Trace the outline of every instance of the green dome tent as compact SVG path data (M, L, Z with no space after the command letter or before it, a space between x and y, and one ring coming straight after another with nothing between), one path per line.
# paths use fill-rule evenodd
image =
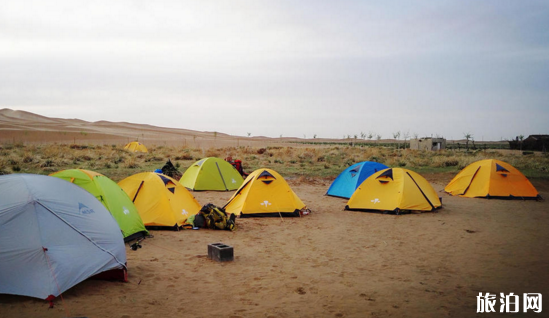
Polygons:
M217 191L230 191L238 189L242 184L244 180L240 174L233 165L221 159L213 157L209 157L200 160L192 164L185 172L179 181L179 183L189 189L196 191L212 190Z
M136 207L126 193L114 181L103 175L92 171L81 169L69 169L57 172L50 175L68 181L77 185L94 195L110 212L118 224L122 232L125 243L142 238L149 234L146 229Z

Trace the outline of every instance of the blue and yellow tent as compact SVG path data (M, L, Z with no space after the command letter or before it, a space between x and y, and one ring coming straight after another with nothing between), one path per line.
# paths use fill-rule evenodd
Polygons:
M332 183L326 194L326 195L345 198L349 199L363 181L376 172L389 168L385 165L380 163L368 161L364 161L355 164L349 167L339 174L337 178Z

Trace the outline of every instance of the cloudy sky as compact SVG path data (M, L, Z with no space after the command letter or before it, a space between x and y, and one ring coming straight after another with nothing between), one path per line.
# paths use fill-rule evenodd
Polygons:
M142 1L48 1L3 0L0 15L0 108L18 109L53 117L133 122L203 131L217 131L235 135L336 138L370 132L388 139L397 132L423 136L437 135L459 140L467 132L476 140L500 140L523 134L549 133L549 1L464 0L396 1L252 0L210 1L206 0Z

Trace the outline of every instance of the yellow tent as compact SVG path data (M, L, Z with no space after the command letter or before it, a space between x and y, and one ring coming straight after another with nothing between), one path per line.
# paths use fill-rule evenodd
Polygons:
M469 165L459 172L445 188L444 191L452 195L459 195L465 197L482 197L489 198L493 197L502 198L531 198L535 199L540 197L538 192L525 176L518 170L506 162L494 159L488 159L475 162Z
M304 209L305 205L290 187L281 175L270 169L262 168L255 171L248 176L242 185L231 198L224 207L226 212L240 215L240 217L287 216L300 216L300 210Z
M383 212L394 212L399 215L401 211L432 211L441 207L441 202L436 192L430 184L420 175L410 170L399 168L390 168L379 171L373 174L364 181L356 190L347 203L346 210L378 211Z
M118 184L128 195L134 203L145 225L149 227L154 226L173 227L177 228L185 223L187 218L198 213L201 207L189 191L174 179L164 175L151 172L145 172L136 174L122 180Z
M134 152L148 152L147 148L142 143L135 141L127 144L124 148L126 150Z

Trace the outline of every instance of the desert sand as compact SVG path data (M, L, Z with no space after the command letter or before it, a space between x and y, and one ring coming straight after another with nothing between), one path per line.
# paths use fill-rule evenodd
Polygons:
M329 186L329 180L305 182L288 180L294 190L313 212L300 218L265 218L237 219L237 232L208 230L152 231L153 237L145 240L136 252L127 247L129 278L128 283L94 280L85 281L65 292L52 310L44 300L0 294L0 311L4 317L189 317L473 317L476 313L476 296L480 293L541 293L546 296L549 291L549 258L546 253L549 242L549 210L547 201L495 200L452 197L442 192L443 208L435 213L397 215L343 211L346 200L323 195ZM207 244L221 242L233 246L235 258L233 262L217 262L207 258ZM201 204L212 203L221 206L230 198L233 192L193 192ZM435 174L426 176L438 192L451 179L452 175ZM533 182L544 198L549 196L549 183Z
M124 145L132 141L139 141L147 145L191 147L195 148L226 147L237 147L242 146L261 147L286 143L303 139L286 137L282 138L269 138L261 136L235 136L213 131L199 131L153 126L149 125L123 122L110 122L106 121L90 122L78 119L71 119L51 118L28 112L4 108L0 110L0 143L49 144L54 142L69 144L107 144ZM321 142L327 140L318 138L314 141Z
M251 147L284 146L290 145L294 147L307 146L295 142L313 142L317 143L330 142L338 142L387 143L395 143L394 139L369 140L353 139L310 138L284 137L273 138L253 135L247 136L236 136L214 131L199 131L184 129L153 126L152 125L121 122L110 122L106 121L90 122L79 119L50 118L29 112L5 108L0 110L0 144L6 143L45 144L57 143L62 144L94 144L101 145L105 144L124 145L132 141L140 141L146 145L167 146L179 146L183 147L207 149L211 147L236 147L247 146ZM454 140L447 143L459 143L464 144L465 140ZM486 141L482 143L502 143Z
M549 296L549 205L547 201L495 200L452 197L441 191L454 174L424 174L442 198L443 208L436 212L398 215L343 211L347 200L325 196L331 179L288 178L288 183L313 213L300 218L263 218L237 219L238 230L234 232L209 230L152 231L153 237L142 241L142 248L134 251L127 247L128 267L128 283L87 279L56 298L54 308L49 310L47 301L21 296L0 294L0 317L102 317L125 318L162 317L483 317L487 314L476 314L478 293L506 294L541 293ZM19 111L0 110L0 143L79 143L120 144L139 137L156 144L165 143L201 147L247 145L262 145L284 141L279 139L245 138L210 133L168 129L125 123L91 123L79 120L53 119ZM221 242L234 247L235 261L220 263L207 258L207 244ZM200 204L212 203L222 207L233 192L193 192ZM533 183L544 198L549 198L549 180L533 179Z

